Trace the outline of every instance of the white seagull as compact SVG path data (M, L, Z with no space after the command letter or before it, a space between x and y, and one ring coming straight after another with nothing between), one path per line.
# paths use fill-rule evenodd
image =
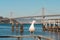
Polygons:
M35 30L34 25L34 23L37 21L33 20L31 25L29 29L29 30L32 34Z

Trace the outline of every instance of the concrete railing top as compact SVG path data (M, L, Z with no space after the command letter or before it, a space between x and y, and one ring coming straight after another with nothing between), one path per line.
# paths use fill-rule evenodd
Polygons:
M51 38L39 35L22 35L20 36L0 36L0 38L18 38L18 39L19 40L19 38L30 38L32 37L40 39L50 40L54 40Z

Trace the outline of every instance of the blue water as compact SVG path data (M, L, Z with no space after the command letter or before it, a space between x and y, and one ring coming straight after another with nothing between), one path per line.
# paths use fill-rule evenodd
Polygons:
M60 33L55 32L51 32L45 31L45 33L42 29L42 24L36 24L34 25L35 29L34 35L41 35L52 38L55 40L60 40ZM16 26L14 26L14 32L10 31L12 30L12 25L10 24L0 24L0 36L6 36L13 35L11 36L17 35L17 36L21 35L20 32L20 24L18 28L19 29L17 33L16 30ZM26 24L22 25L24 26L24 31L22 35L30 35L29 29L30 25L31 24ZM17 40L17 38L0 38L0 40ZM24 38L23 40L28 40L28 38ZM29 40L34 40L30 38Z

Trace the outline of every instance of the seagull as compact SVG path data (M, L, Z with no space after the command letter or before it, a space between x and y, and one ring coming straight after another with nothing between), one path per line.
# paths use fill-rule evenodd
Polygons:
M34 25L34 23L37 21L33 20L29 28L29 30L32 34L35 30Z

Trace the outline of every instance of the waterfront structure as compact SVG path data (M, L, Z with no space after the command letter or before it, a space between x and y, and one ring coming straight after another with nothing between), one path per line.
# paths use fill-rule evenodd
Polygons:
M0 17L0 23L9 23L9 21L10 23L9 18L6 18Z
M59 26L60 22L59 20L48 20L50 21L46 21L45 24L45 28L43 28L50 31L54 31L59 32L60 30L60 24Z
M28 24L29 22L29 25L32 20L36 20L36 23L34 24L41 24L45 25L45 29L49 29L48 28L52 30L54 29L55 30L59 31L60 30L60 24L59 26L60 22L60 15L58 14L54 15L49 15L37 16L30 16L17 18L13 18L16 20L19 20L19 22L23 22L24 24ZM57 30L58 28L59 30ZM51 27L51 25L52 25L52 26Z

